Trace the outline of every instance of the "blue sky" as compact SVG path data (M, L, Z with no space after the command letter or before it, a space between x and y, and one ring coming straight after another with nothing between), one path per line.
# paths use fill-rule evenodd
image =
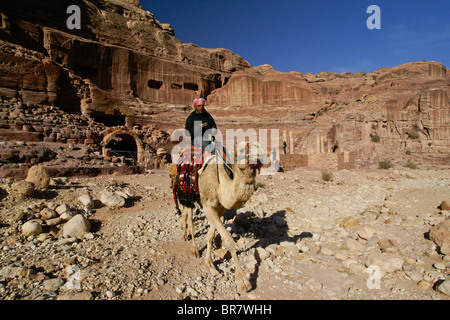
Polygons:
M186 43L191 43L208 48L227 48L240 55L254 66L269 64L279 71L286 72L292 71L317 73L324 71L341 73L346 71L355 73L359 71L370 72L382 67L393 67L407 62L424 60L441 62L450 69L450 0L320 0L314 1L292 0L224 0L220 1L214 0L140 0L140 4L147 10L153 13L160 22L171 24L175 31L175 37ZM381 29L368 30L366 22L371 15L365 12L370 5L378 5L381 11Z

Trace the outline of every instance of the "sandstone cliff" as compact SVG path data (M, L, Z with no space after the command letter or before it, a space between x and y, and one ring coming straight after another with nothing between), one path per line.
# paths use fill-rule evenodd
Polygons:
M297 72L281 73L266 65L235 72L225 86L212 92L208 98L210 110L218 115L220 121L226 126L235 126L239 123L249 127L276 128L294 131L294 153L328 153L346 151L356 153L361 161L380 161L381 157L392 152L413 152L421 154L439 154L447 164L450 147L450 78L446 68L441 63L421 61L408 63L392 68L383 68L367 74L360 72L356 74L348 73L339 74L324 72L317 74L302 74Z
M24 103L39 103L56 104L68 112L87 113L94 116L109 115L130 115L131 111L123 111L130 107L141 106L150 103L168 103L178 105L190 105L193 99L199 96L206 96L213 90L221 87L234 71L251 67L248 62L226 49L208 49L183 43L176 38L170 25L157 21L149 11L145 11L138 5L138 1L112 0L77 0L47 1L26 0L1 4L0 52L2 63L0 67L0 89L3 96L22 98ZM81 10L81 29L69 30L65 24L70 15L65 12L69 5L77 5ZM96 100L92 90L97 91L100 101Z
M152 13L143 9L137 0L69 0L51 1L24 0L0 4L0 96L4 99L17 99L30 106L52 105L69 114L80 114L110 127L154 124L169 130L183 127L193 99L200 96L207 98L208 110L213 113L220 128L260 128L281 130L280 144L289 137L289 153L301 154L302 158L292 159L297 163L328 165L329 155L345 159L353 167L375 164L389 155L393 158L405 153L425 156L428 160L438 156L440 162L448 163L450 147L450 76L445 66L437 62L411 62L392 68L383 68L373 72L303 74L299 72L281 73L267 65L253 67L241 57L226 49L208 49L181 42L170 25L156 20ZM77 5L81 10L81 29L69 30L65 23L69 15L65 12L69 5Z

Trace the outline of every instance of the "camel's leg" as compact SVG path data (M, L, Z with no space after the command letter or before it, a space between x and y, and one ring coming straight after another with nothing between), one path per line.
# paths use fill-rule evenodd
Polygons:
M189 208L186 207L182 205L180 205L181 217L180 223L180 227L182 231L181 240L182 240L186 241L188 238L187 230L186 228L188 213Z
M227 248L230 252L234 261L235 265L236 279L238 286L238 291L250 291L252 287L250 283L246 277L244 272L241 267L241 265L237 256L235 243L229 232L225 228L218 214L213 214L215 213L213 209L208 210L207 212L205 209L205 213L210 221L211 225L215 226L215 227L221 236L224 243Z
M205 265L207 270L214 276L218 275L219 273L215 266L214 265L211 256L212 248L212 244L215 234L216 229L214 225L211 224L209 230L207 234L207 246L205 260Z
M193 218L194 208L188 208L187 221L188 227L188 231L191 235L192 243L193 244L192 253L194 256L198 258L199 256L198 248L197 247L195 242L195 238L194 227Z

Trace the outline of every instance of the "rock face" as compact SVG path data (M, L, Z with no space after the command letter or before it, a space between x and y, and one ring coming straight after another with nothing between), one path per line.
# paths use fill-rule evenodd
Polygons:
M294 142L294 153L315 153L352 152L361 157L376 157L388 148L419 153L447 155L450 150L449 140L450 94L449 86L450 80L446 67L437 62L411 62L394 68L383 68L367 74L360 72L355 75L350 73L337 74L324 72L314 75L295 72L281 73L266 65L234 72L226 86L216 90L208 97L209 110L220 119L216 121L232 126L234 122L248 126L257 122L256 128L273 128L273 118L282 123L283 129L292 130L296 138Z
M193 99L200 96L207 99L207 108L214 116L220 128L269 128L292 131L289 137L290 153L301 154L294 158L282 157L281 166L287 162L299 166L327 166L339 168L367 167L382 161L388 155L395 159L406 152L421 156L432 156L435 161L446 162L450 151L450 78L446 67L440 63L428 61L412 62L391 68L382 68L373 72L303 74L299 72L280 73L268 65L253 67L241 57L226 49L208 49L181 42L170 25L156 20L151 12L143 10L137 0L97 0L59 1L55 4L28 0L17 2L3 2L0 6L0 96L4 99L17 99L28 105L53 106L64 113L81 115L110 127L155 124L171 130L183 127ZM80 140L88 144L98 143L98 133L90 128L73 134L73 138L63 138L64 132L37 131L24 113L17 112L13 121L16 129L27 132L29 139L53 142L63 139ZM66 8L75 3L81 9L82 28L70 30L66 25ZM138 162L144 163L144 147L136 140ZM10 138L17 137L18 132L2 132ZM10 129L12 125L0 123L1 128ZM4 110L4 117L8 117L8 110Z
M43 4L32 0L19 3L1 4L0 11L5 22L0 30L1 47L0 55L3 62L1 66L0 92L11 97L21 97L25 103L50 103L65 107L67 111L89 113L97 116L106 115L131 116L123 102L128 100L137 103L136 98L149 102L189 105L199 95L205 95L224 84L233 71L251 67L248 62L226 49L206 49L190 44L184 44L176 38L170 25L157 21L152 14L138 6L138 1L103 0L97 1L77 1L81 13L82 29L69 30L66 25L67 8L73 1Z

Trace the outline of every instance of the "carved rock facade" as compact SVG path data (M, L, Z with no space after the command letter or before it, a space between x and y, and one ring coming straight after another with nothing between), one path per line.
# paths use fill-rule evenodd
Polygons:
M226 49L208 49L178 41L171 25L157 21L153 14L139 6L139 0L64 0L53 2L24 0L0 3L0 96L5 102L2 106L11 106L19 102L31 108L40 107L44 110L53 106L62 113L84 117L90 124L97 123L96 141L105 143L106 133L101 126L141 131L148 125L170 130L183 127L194 97L207 97L207 108L213 114L220 129L232 128L277 129L292 132L288 139L290 153L299 154L300 159L289 158L289 162L309 166L345 168L371 166L389 155L394 158L400 154L411 153L446 163L450 152L450 75L446 67L437 62L414 62L391 68L383 68L367 74L363 72L341 74L322 72L318 74L286 73L278 72L268 65L253 67L241 57ZM22 136L27 124L5 114L1 126L10 137ZM66 25L68 5L77 5L81 11L82 29L69 30ZM65 136L76 133L55 132L46 125L39 125L48 128L40 136L30 133L29 138L60 141ZM134 140L142 161L146 162L145 150L154 150L159 146L147 146L146 142L140 143L131 132L125 137L118 133L114 137ZM73 139L93 141L84 134ZM280 147L284 137L280 134Z

